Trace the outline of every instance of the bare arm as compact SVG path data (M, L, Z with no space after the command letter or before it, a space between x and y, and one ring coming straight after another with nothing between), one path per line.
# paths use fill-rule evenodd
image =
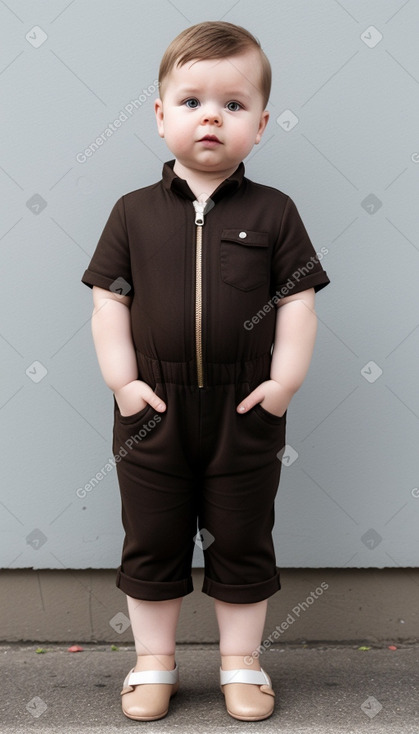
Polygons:
M101 373L106 384L114 393L119 407L123 415L133 414L143 409L149 403L158 410L165 409L165 405L155 394L151 387L144 382L138 379L138 370L131 331L130 310L131 298L127 296L121 296L108 290L93 286L93 296L94 308L91 321L93 339Z
M137 379L137 367L131 333L130 314L130 305L131 299L127 296L122 296L98 287L93 286L93 298L94 308L91 321L93 339L99 364L103 378L108 387L114 392L128 383Z
M313 353L317 329L317 318L314 310L315 298L314 287L294 296L287 297L284 302L280 302L277 312L274 348L272 358L270 378L281 384L283 388L293 394L300 388L307 374Z
M279 303L277 310L275 336L270 375L270 379L264 382L252 391L238 407L239 412L245 412L259 402L267 411L277 415L283 415L295 393L301 386L308 371L313 352L317 329L317 318L314 310L315 292L313 287L300 293L283 298Z

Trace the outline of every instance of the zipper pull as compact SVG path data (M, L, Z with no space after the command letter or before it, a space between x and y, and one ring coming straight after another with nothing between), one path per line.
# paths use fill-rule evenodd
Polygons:
M200 226L204 225L204 217L206 205L206 202L200 202L197 200L192 201L195 211L195 224Z

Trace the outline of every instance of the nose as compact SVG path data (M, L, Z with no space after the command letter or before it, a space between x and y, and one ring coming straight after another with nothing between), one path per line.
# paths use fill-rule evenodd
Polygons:
M202 111L202 124L208 124L221 125L221 114L215 108L211 109L207 108Z

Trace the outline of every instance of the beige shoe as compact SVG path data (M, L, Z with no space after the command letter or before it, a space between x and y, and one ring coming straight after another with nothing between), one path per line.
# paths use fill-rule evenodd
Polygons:
M122 698L122 711L128 718L143 721L156 720L164 717L168 713L170 698L177 693L179 686L179 673L177 663L172 671L160 670L150 670L135 672L133 668L125 679L121 693Z
M220 686L225 698L227 712L234 718L245 721L255 721L268 718L273 713L275 693L272 688L271 680L264 670L235 669L223 671L220 666Z

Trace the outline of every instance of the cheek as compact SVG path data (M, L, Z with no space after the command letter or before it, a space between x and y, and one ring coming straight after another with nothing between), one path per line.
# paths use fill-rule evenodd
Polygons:
M165 135L167 139L169 139L178 145L183 146L187 144L190 137L189 130L190 126L184 116L173 114L165 118Z
M170 133L165 136L168 142L179 151L183 150L189 147L190 141L190 137L184 127L179 127L175 129L171 127Z
M256 132L254 133L248 129L244 129L239 131L236 130L232 141L234 145L237 149L244 149L248 147L254 142L256 136Z

